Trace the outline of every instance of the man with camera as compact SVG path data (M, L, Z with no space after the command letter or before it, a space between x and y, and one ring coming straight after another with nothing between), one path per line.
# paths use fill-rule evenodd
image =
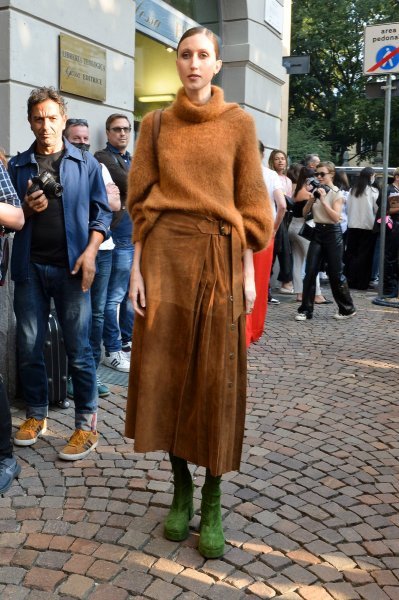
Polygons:
M24 218L19 199L12 184L6 169L6 161L4 156L0 151L0 226L2 230L2 236L0 239L0 258L2 275L6 271L8 256L5 250L4 238L5 228L12 230L21 229L24 223ZM14 479L19 475L21 468L12 454L12 444L11 440L12 428L11 415L6 390L0 374L0 495L6 492L10 487Z
M20 427L14 438L14 444L21 446L31 446L46 431L48 406L47 376L43 355L44 342L52 298L62 328L71 376L74 386L75 418L75 431L64 448L59 453L59 457L66 460L75 460L86 457L98 444L97 421L97 387L95 366L89 339L91 320L90 288L95 275L95 260L100 243L108 236L111 214L99 164L89 152L84 154L61 136L66 124L66 102L53 87L42 87L31 91L28 101L28 120L36 140L28 150L12 158L9 164L10 177L23 204L26 224L15 236L11 264L11 274L15 284L14 308L17 320L17 337L18 363L22 392L27 408L27 419Z

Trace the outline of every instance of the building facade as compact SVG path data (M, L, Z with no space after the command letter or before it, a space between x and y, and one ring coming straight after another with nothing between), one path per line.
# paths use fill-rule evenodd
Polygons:
M259 137L268 148L286 147L288 95L288 79L281 58L289 53L291 0L90 0L34 0L0 0L0 45L2 60L0 64L0 144L10 156L27 147L33 140L26 117L26 101L31 88L43 85L51 85L62 90L68 102L68 116L88 119L91 126L93 150L101 147L105 140L103 124L110 112L123 112L136 121L136 130L144 112L171 102L179 86L175 68L175 49L179 38L186 29L197 24L205 25L217 33L222 42L224 67L217 82L224 88L226 100L238 102L255 117Z
M89 0L0 0L0 107L0 145L9 157L30 147L33 138L27 118L26 102L32 88L51 85L61 90L66 99L69 118L86 118L90 124L92 151L102 148L105 142L104 122L109 114L116 112L125 114L134 122L136 132L143 114L157 107L167 105L174 97L180 84L175 71L175 49L179 38L185 30L198 24L211 28L221 39L224 66L216 83L224 88L226 100L240 103L255 119L258 136L269 150L276 148L287 149L288 77L282 63L282 57L289 54L291 0ZM0 299L0 343L11 351L14 345L13 318L11 305L12 287L10 283L7 291ZM13 351L0 355L0 370L6 377L12 396L15 380Z

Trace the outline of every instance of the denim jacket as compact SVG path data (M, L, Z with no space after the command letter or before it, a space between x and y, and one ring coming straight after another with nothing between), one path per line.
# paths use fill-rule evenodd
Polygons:
M107 238L112 217L102 176L101 167L95 158L88 152L83 153L64 139L65 151L60 164L60 182L64 189L62 198L67 245L69 267L71 272L77 259L84 251L88 245L90 232L94 230L100 232ZM29 279L30 253L32 230L32 218L28 217L22 230L15 233L11 262L11 276L14 281L22 281ZM35 158L35 143L28 150L12 158L9 162L9 175L22 203L26 193L28 185L28 180L39 173L39 168Z

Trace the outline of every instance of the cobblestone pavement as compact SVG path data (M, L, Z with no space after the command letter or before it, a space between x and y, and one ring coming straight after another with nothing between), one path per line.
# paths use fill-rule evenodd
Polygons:
M224 525L228 542L223 560L204 560L197 551L199 515L194 516L189 539L181 544L164 540L161 528L172 494L170 466L164 453L133 454L131 442L122 436L126 388L114 386L112 395L100 404L101 447L86 460L69 463L56 460L56 453L73 426L72 411L52 411L47 435L32 448L17 448L17 454L23 467L21 477L0 501L0 600L51 600L55 599L126 600L130 598L165 600L280 598L286 600L399 600L399 475L398 310L371 305L369 292L354 294L359 314L352 320L335 322L333 305L316 308L314 321L294 322L296 303L282 296L282 305L269 307L267 334L249 352L249 402L241 473L224 475L223 492ZM197 509L205 470L195 470ZM20 422L23 412L15 409L14 424Z

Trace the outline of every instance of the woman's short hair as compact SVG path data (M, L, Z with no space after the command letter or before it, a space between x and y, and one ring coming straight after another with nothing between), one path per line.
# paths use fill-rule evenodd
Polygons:
M215 33L207 28L202 26L197 26L187 30L180 39L178 43L177 50L178 55L180 44L181 46L182 41L188 38L198 34L203 34L211 40L213 44L215 51L216 59L219 60L220 58L220 48L218 39Z

